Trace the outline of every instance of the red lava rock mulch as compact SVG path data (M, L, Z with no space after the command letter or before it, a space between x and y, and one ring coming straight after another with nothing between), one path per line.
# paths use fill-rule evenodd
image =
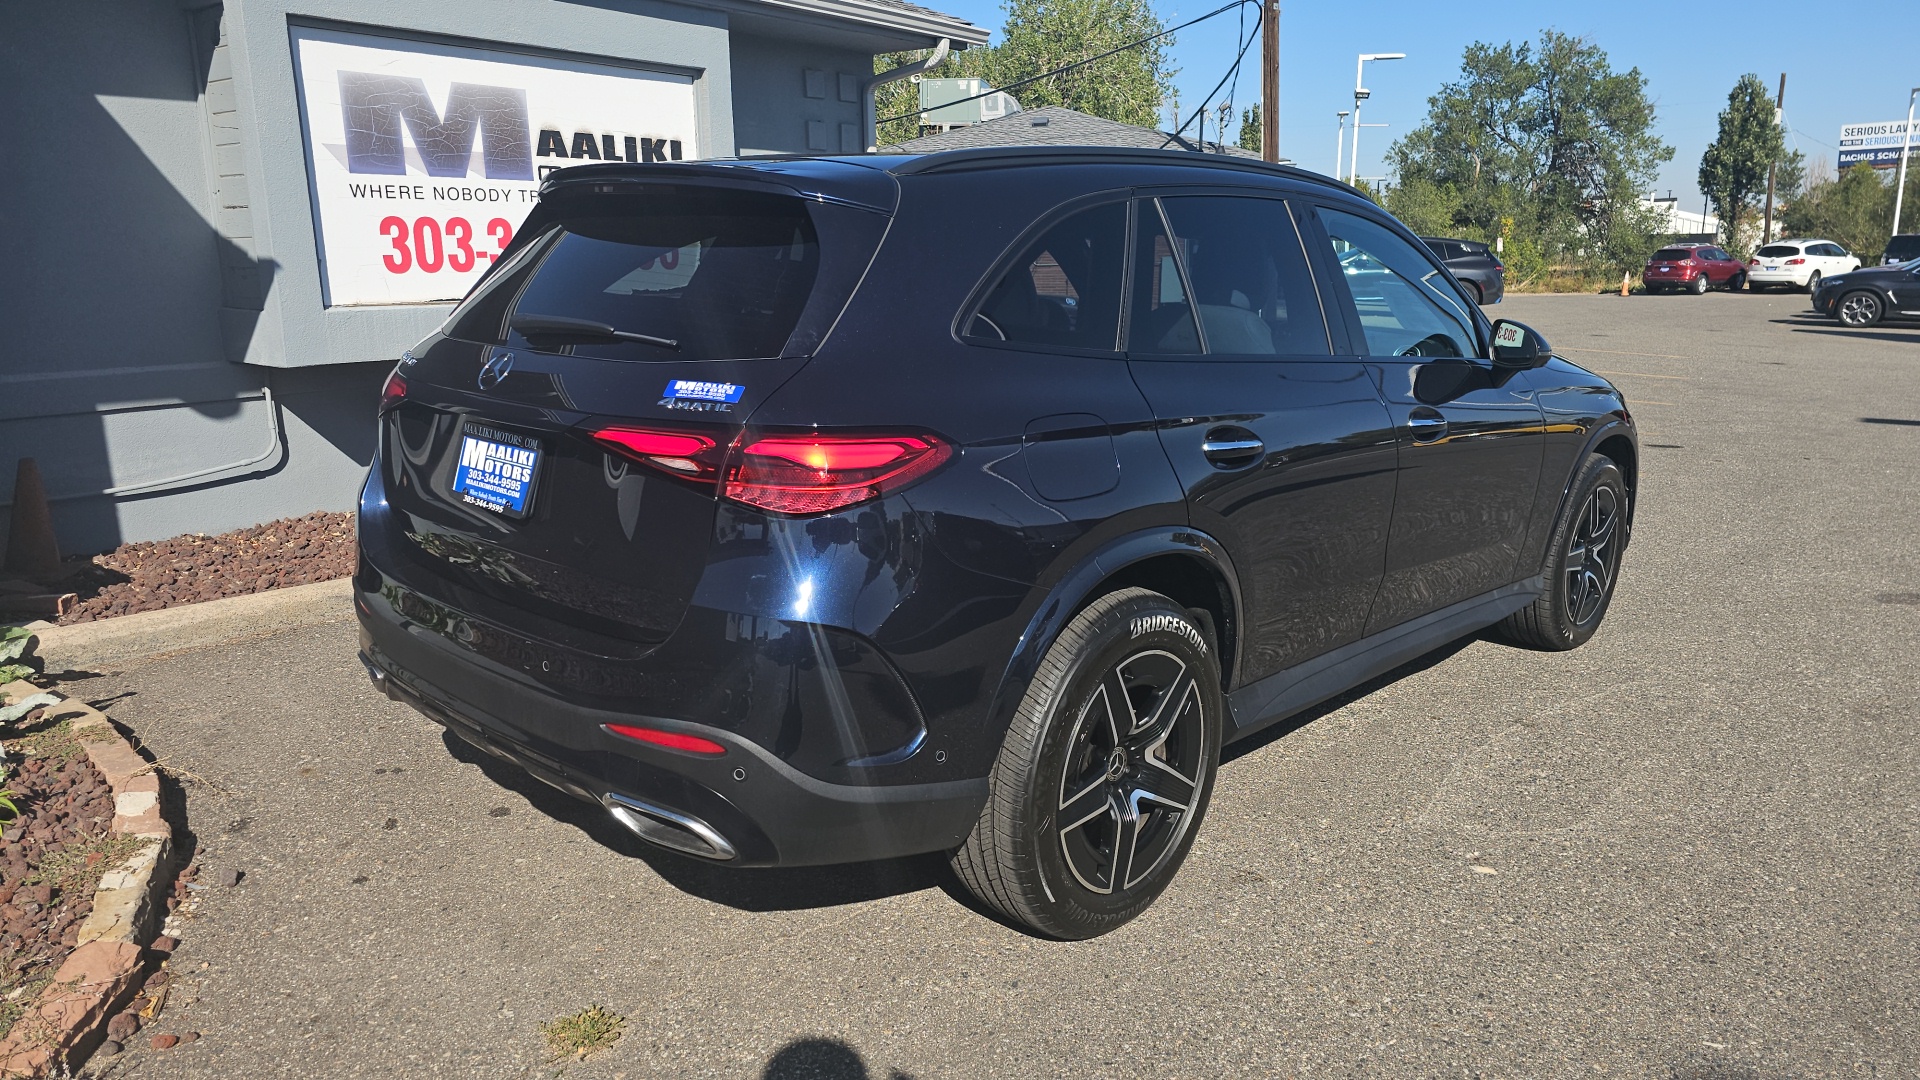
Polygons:
M4 842L0 844L0 1037L20 1018L75 945L80 925L92 909L95 890L102 874L141 846L135 838L108 834L116 805L109 785L88 760L77 741L61 725L47 726L30 717L19 726L21 737L7 739L7 778L4 784L20 812L17 819L4 824Z
M62 585L82 598L75 609L57 620L62 624L78 623L349 576L355 569L354 517L349 513L317 512L214 536L190 534L159 541L126 544L106 554L94 556Z

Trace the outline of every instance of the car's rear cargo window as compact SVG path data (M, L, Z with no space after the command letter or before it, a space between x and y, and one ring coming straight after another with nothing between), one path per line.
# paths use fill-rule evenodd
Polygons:
M1683 261L1693 257L1695 253L1695 249L1675 248L1667 248L1655 252L1650 261L1657 262L1672 262Z
M765 358L809 350L818 340L814 323L830 323L872 251L885 215L831 207L838 229L817 229L817 208L794 196L732 189L688 187L656 193L585 196L553 204L542 221L530 220L528 245L472 294L450 320L448 333L466 339L622 361L667 361ZM835 271L821 232L838 232L841 268ZM815 298L820 282L833 281L831 298ZM871 219L846 226L844 217Z
M1796 256L1801 254L1800 248L1793 245L1770 245L1761 248L1756 252L1757 256L1765 258L1780 258Z

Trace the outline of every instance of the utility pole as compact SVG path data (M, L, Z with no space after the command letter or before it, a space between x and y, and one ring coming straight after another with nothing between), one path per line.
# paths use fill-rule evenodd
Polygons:
M1279 124L1279 27L1280 9L1279 0L1264 0L1263 7L1261 137L1261 154L1264 162L1278 162Z
M1765 222L1763 232L1763 245L1772 243L1771 232L1775 191L1775 177L1777 166L1777 160L1770 164L1765 209ZM1780 75L1779 89L1776 104L1776 128L1782 121L1786 80L1786 72Z

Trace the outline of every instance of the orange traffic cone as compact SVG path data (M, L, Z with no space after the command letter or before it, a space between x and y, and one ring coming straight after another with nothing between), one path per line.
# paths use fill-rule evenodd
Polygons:
M18 463L4 567L7 571L44 583L56 580L62 575L61 557L51 518L51 511L35 458L21 458Z

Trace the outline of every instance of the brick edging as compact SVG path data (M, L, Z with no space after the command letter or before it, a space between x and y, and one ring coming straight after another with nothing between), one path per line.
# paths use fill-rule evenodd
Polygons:
M173 831L160 812L160 777L104 715L82 702L64 699L48 708L50 717L66 720L93 765L108 780L116 807L109 831L150 841L117 867L108 868L95 892L92 911L80 925L76 946L54 976L0 1044L0 1077L39 1077L89 1043L133 990L159 907L158 873L172 852ZM13 702L41 690L23 681L0 686L0 693Z

